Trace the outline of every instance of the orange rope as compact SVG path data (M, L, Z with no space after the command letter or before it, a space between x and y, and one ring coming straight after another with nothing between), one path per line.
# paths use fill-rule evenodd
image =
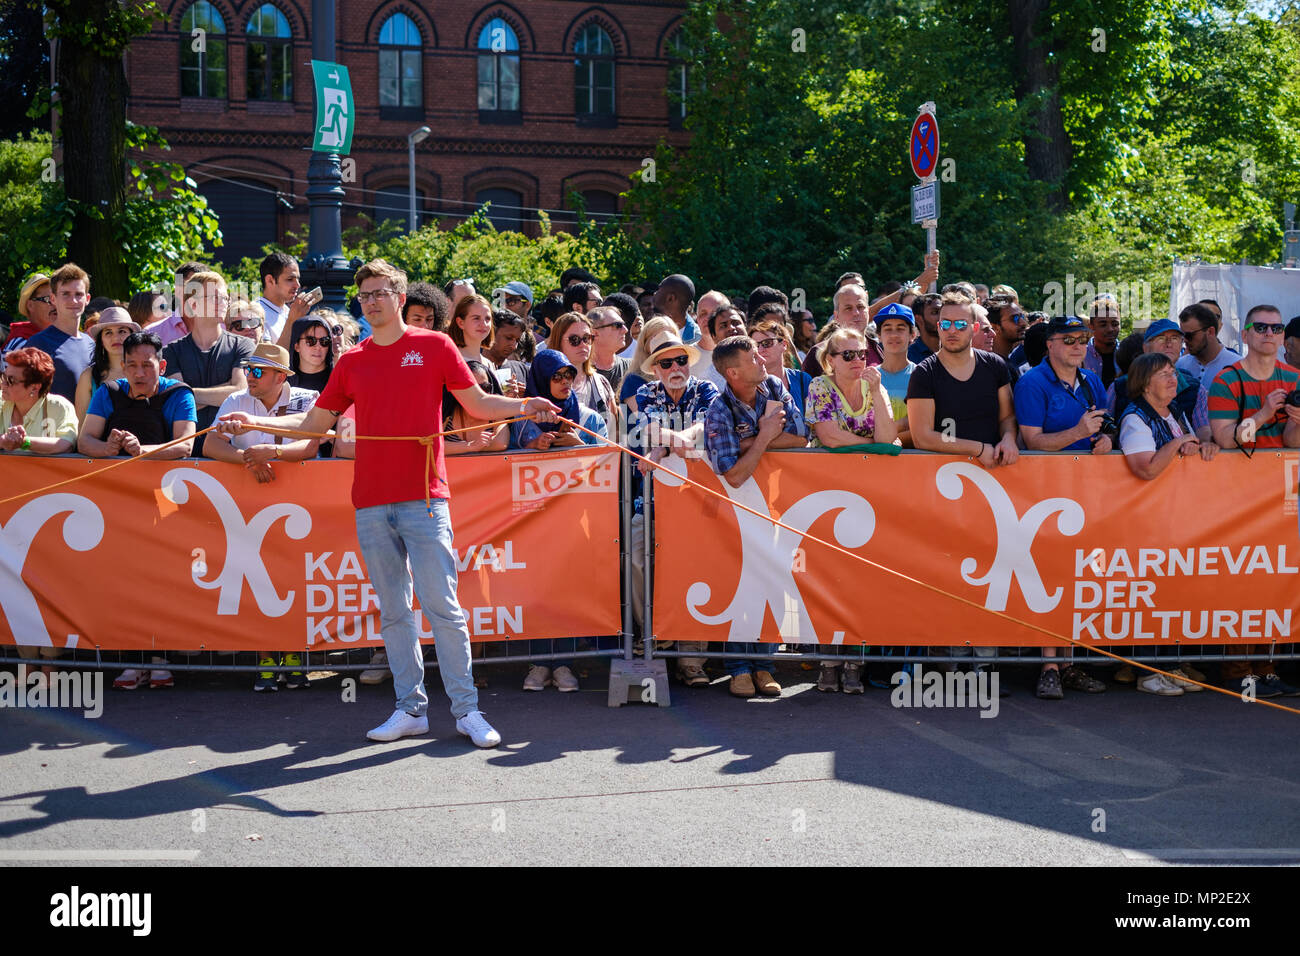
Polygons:
M1127 658L1099 647L1094 647L1031 622L1024 621L885 566L749 507L641 455L624 446L577 423L560 418L575 428L592 436L604 444L656 469L666 470L685 483L734 507L738 508L848 557L949 599L1060 641L1166 677L1175 682L1181 681L1236 698L1242 697L1239 693L1181 676ZM101 474L114 468L155 455L169 447L216 429L215 424L183 439L173 440L139 456L122 460L88 473L0 500L0 505ZM428 487L428 477L436 456L435 440L446 435L481 429L482 425L439 432L426 436L355 436L355 440L415 440L426 447L425 470L425 507L432 513ZM327 438L332 433L312 433L291 429L260 426L254 430L287 437ZM1300 714L1300 710L1257 698L1253 702L1294 714ZM508 424L531 416L520 416L496 424Z
M833 543L784 523L778 519L749 507L670 469L576 423L571 425L632 457L657 469L666 470L685 483L734 507L745 511L848 557L942 596L1010 622L1030 629L1072 646L1078 646L1121 662L1162 675L1174 681L1182 681L1229 696L1240 699L1240 693L1172 674L1161 669L1137 662L1098 647L1092 647L1080 641L1057 633L1037 624L1021 620L910 576L847 550ZM1254 702L1299 715L1300 710L1257 698Z

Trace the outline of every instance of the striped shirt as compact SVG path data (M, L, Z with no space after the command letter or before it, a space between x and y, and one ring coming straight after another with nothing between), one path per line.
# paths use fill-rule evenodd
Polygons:
M1238 422L1260 410L1265 396L1278 389L1293 391L1300 383L1300 369L1278 362L1268 378L1263 380L1255 380L1244 369L1241 362L1236 362L1220 371L1209 390L1207 401L1209 420ZM1284 406L1279 408L1271 421L1256 430L1255 448L1280 448L1284 446L1283 433L1288 420Z

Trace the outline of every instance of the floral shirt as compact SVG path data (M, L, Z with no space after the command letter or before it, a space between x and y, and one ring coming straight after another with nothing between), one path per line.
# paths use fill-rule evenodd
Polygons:
M825 447L816 437L815 425L819 422L831 422L869 442L873 439L875 412L865 381L860 380L859 406L854 409L848 399L838 388L830 376L823 375L815 379L810 387L806 417L812 442L815 447Z

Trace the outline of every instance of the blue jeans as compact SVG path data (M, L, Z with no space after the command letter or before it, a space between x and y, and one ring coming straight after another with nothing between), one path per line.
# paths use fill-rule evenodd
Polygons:
M397 708L419 717L427 714L428 700L424 685L424 663L412 603L413 578L414 592L433 631L436 653L444 688L451 700L451 713L458 719L478 709L478 697L471 673L470 639L463 612L456 598L457 572L452 549L452 531L447 500L433 499L431 518L420 500L362 508L356 511L357 538L380 607L382 636L393 677Z
M724 662L727 673L731 677L743 674L750 674L757 670L766 670L770 672L774 663L770 661L758 661L727 658ZM774 653L776 645L769 643L735 642L727 642L724 646L724 653L750 653L758 655Z

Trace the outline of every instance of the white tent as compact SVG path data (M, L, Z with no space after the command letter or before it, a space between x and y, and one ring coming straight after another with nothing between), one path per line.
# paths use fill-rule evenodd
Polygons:
M1252 306L1265 303L1275 305L1281 310L1284 323L1300 314L1300 270L1236 264L1217 264L1175 261L1172 276L1169 317L1175 321L1183 307L1203 299L1215 299L1223 309L1224 325L1219 337L1222 342L1237 351L1241 351L1241 321Z

